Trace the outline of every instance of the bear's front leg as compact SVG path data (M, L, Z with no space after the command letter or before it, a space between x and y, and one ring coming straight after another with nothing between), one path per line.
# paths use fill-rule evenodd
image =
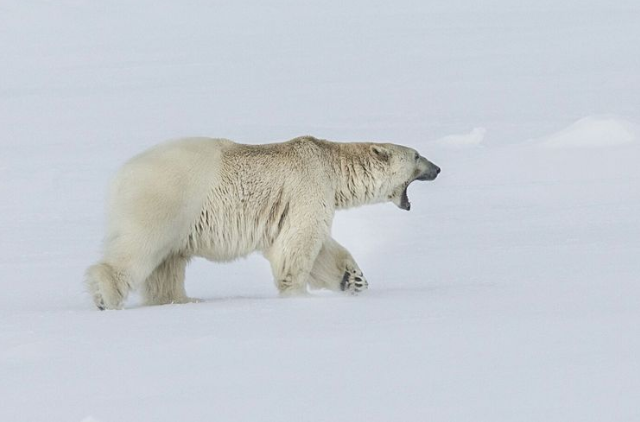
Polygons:
M307 295L307 283L310 272L322 245L322 233L313 224L308 227L299 227L294 229L283 231L265 254L271 265L275 283L281 295L285 297Z
M368 282L364 276L362 271L356 268L352 269L347 267L340 283L340 289L351 294L356 294L368 289Z
M368 287L368 283L359 267L349 252L345 248L332 238L329 238L325 240L311 271L309 283L313 288L324 288L336 291L344 291L353 294L366 290Z

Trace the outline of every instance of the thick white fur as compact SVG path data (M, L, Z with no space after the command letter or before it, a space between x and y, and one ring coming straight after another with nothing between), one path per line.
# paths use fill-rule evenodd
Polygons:
M120 309L130 290L140 289L146 304L183 303L189 301L184 288L185 267L192 256L201 256L213 261L230 261L258 250L270 261L275 282L282 295L305 293L307 286L340 290L344 272L361 273L351 254L330 236L334 210L390 200L398 204L402 189L428 165L427 160L415 161L415 151L398 145L361 143L343 144L304 137L280 144L244 145L221 139L189 138L161 144L133 158L122 167L111 184L107 214L108 220L102 260L86 270L86 283L96 305L102 309Z

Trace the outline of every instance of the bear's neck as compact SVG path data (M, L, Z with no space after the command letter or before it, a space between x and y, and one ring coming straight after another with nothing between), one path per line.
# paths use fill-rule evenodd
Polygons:
M335 205L336 209L344 209L384 201L380 196L381 189L382 185L380 177L376 177L377 173L376 169L370 159L369 148L364 144L340 144L332 152L332 157L335 191Z

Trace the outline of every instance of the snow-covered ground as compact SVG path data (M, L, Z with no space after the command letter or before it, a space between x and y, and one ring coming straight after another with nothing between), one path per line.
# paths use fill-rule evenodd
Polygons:
M242 2L174 1L3 0L0 9L0 256L0 420L38 422L253 421L640 421L640 134L640 7L636 1L372 1L320 2L287 0ZM97 312L83 291L82 273L99 255L105 186L120 162L162 139L190 135L218 136L251 143L282 141L306 133L334 140L377 140L412 145L444 169L436 182L411 185L412 212L407 213L387 204L338 213L333 235L350 249L369 279L371 291L355 298L321 292L312 298L278 299L266 260L258 256L223 266L196 260L188 270L187 291L204 303L144 308L133 297L126 311Z

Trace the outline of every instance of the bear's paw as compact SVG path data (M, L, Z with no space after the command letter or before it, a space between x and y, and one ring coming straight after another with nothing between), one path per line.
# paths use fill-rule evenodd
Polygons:
M353 295L357 294L368 289L368 283L362 272L358 270L352 269L354 270L346 270L344 274L340 284L341 290Z

